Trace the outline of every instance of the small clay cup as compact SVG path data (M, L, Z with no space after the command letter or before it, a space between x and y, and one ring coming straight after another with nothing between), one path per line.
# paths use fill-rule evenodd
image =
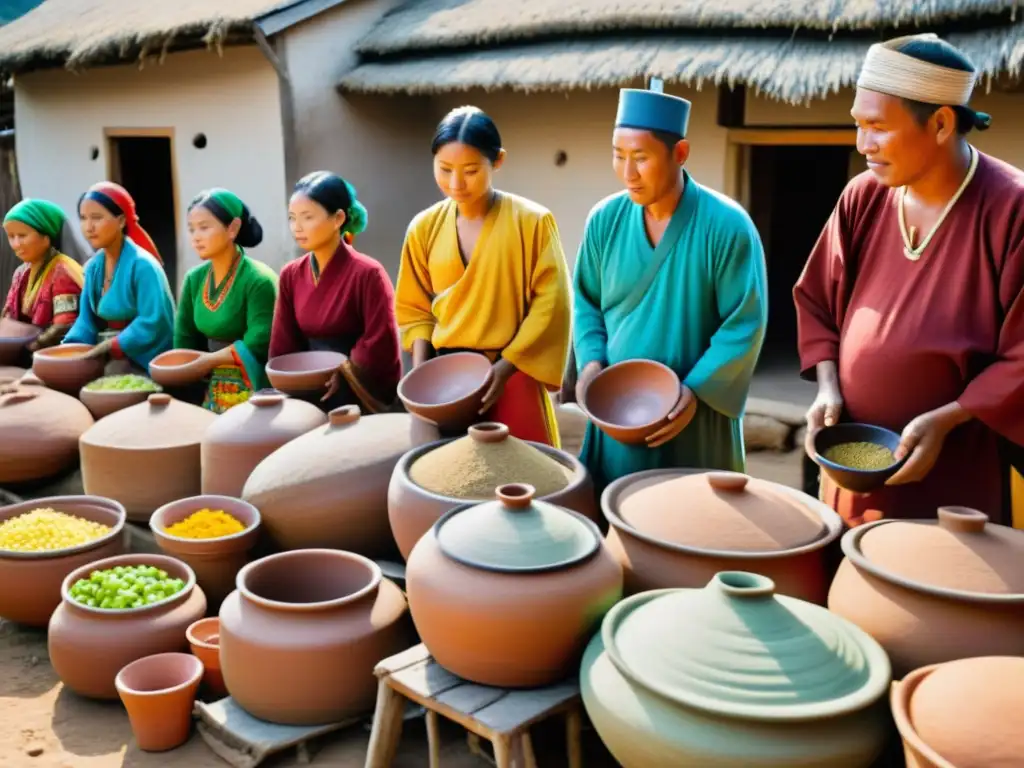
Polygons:
M293 353L276 357L269 360L265 369L272 387L288 395L299 395L325 389L332 376L347 359L344 354L326 350Z
M479 411L491 379L492 366L487 357L474 352L462 352L438 356L414 368L401 379L397 392L407 411L443 429L462 429L479 420Z
M196 574L196 580L206 594L210 609L215 610L229 593L234 590L237 573L248 561L249 551L257 544L261 523L260 513L253 505L233 497L210 495L200 495L172 502L157 509L150 518L150 527L158 545L163 552L188 564ZM202 509L223 510L246 526L242 532L212 539L188 539L167 534L165 529Z
M201 619L189 626L186 633L192 652L202 663L205 670L203 684L207 694L213 699L220 699L227 695L227 690L222 676L219 654L220 645L219 641L220 629L220 621L218 616Z
M79 393L79 398L96 420L100 419L115 412L146 401L151 394L162 391L158 384L155 390L137 391L103 390L90 390L83 386Z
M680 400L681 392L680 380L673 370L662 364L651 360L629 360L606 367L590 382L583 394L582 408L599 429L618 442L631 445L642 444L651 435L666 425L668 415ZM681 417L688 422L696 411L697 402L694 396Z
M164 387L182 387L196 382L203 378L202 374L189 366L202 356L204 352L188 349L173 349L159 355L149 363L149 374L151 379Z
M142 658L127 665L116 675L115 684L118 694L126 709L138 747L145 752L162 752L174 749L185 743L190 736L193 706L204 671L203 663L194 655L183 653L162 653Z
M87 344L70 343L39 350L33 353L33 372L47 387L76 396L84 385L103 375L104 363L103 358L81 359L83 355L92 349L93 345Z
M878 489L904 465L908 456L883 469L875 470L858 469L841 465L824 458L824 453L833 447L846 443L865 442L883 446L895 453L901 441L900 435L883 427L860 423L841 423L821 429L813 438L814 454L811 458L836 485L852 492L865 493Z
M33 325L21 322L8 318L1 318L0 323L0 365L12 365L18 361L26 345L34 340L39 336L41 329Z

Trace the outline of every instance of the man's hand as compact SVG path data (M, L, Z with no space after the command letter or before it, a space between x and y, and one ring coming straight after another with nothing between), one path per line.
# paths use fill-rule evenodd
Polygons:
M897 461L909 456L905 464L885 484L892 486L921 481L930 473L939 457L947 435L958 424L966 420L957 406L955 414L949 406L920 415L910 422L902 432L900 444L894 454Z
M495 405L503 394L506 383L517 371L514 365L504 359L500 359L492 365L490 373L490 383L483 399L479 414L483 415Z
M585 411L585 407L584 394L591 381L602 371L604 367L602 363L598 361L593 361L586 364L580 373L577 380L575 392L577 404Z
M685 386L681 386L680 398L667 417L669 423L645 439L649 448L656 448L662 446L676 437L686 428L692 419L697 407L697 399L692 390Z

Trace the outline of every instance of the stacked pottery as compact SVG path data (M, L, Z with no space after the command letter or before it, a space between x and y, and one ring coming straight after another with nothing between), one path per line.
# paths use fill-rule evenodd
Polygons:
M146 522L155 509L178 499L199 494L201 483L200 443L204 434L216 416L208 410L175 400L167 393L150 394L147 401L116 412L100 420L80 438L80 449L83 487L87 493L115 498L125 506L130 521Z
M237 590L227 597L220 610L220 660L224 683L235 702L255 717L273 723L308 726L340 722L373 710L377 686L373 671L377 662L410 646L412 633L406 601L399 588L385 578L374 562L354 553L323 549L311 549L275 554L249 564L238 574Z
M336 409L329 414L329 423L285 444L261 462L250 475L241 496L261 511L264 528L276 545L284 549L335 548L371 556L389 555L394 548L387 516L388 484L396 464L405 453L414 447L437 439L438 432L428 424L407 414L380 414L363 417L359 408L353 405Z
M574 672L586 642L599 619L622 595L622 571L602 542L597 525L577 513L534 499L533 487L508 484L497 489L497 500L451 510L417 543L409 558L406 573L408 599L416 628L435 661L453 673L479 684L506 687L536 687L552 684Z
M585 652L580 671L580 685L585 709L606 746L623 768L650 768L654 766L715 766L719 768L868 768L882 751L889 730L884 698L892 678L889 663L880 645L854 625L811 603L774 594L774 584L767 577L745 572L721 572L703 589L658 589L628 598L611 609Z
M845 557L835 577L828 598L829 609L860 626L883 645L890 657L897 676L923 666L975 656L1001 655L1024 656L1024 532L989 523L984 513L959 507L939 508L937 519L915 521L883 520L850 530L841 540Z
M609 548L624 567L627 594L658 588L702 586L721 570L747 570L770 577L780 593L824 605L828 589L824 548L840 536L843 526L840 517L826 505L808 495L782 485L736 473L677 469L645 471L629 475L610 484L601 498L602 509L610 524L607 540Z

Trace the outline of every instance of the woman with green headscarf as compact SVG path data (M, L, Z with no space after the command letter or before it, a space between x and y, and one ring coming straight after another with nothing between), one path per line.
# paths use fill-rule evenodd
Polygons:
M175 324L174 347L201 350L205 353L191 365L197 381L210 377L202 406L221 414L234 405L245 402L253 392L268 386L265 373L278 280L272 269L246 255L244 248L256 247L262 240L262 228L245 204L231 191L217 188L205 191L192 200L188 212L188 224L192 247L204 262L187 273L181 288Z
M66 218L60 207L48 201L36 199L27 199L18 203L6 214L3 224L11 248L22 263L16 270L0 317L38 326L43 332L28 347L33 350L59 344L78 317L84 277L82 266L61 251L61 240Z

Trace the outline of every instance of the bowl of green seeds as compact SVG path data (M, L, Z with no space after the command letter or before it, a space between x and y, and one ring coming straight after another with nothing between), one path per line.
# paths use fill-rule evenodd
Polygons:
M812 458L827 476L841 488L858 493L867 493L879 488L904 465L907 457L897 460L895 454L901 440L900 434L883 427L860 423L841 423L821 429L814 437L813 444L815 454Z
M96 420L120 410L146 401L151 393L162 392L162 387L146 377L134 374L125 374L101 377L86 384L79 393L79 398Z

